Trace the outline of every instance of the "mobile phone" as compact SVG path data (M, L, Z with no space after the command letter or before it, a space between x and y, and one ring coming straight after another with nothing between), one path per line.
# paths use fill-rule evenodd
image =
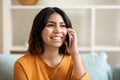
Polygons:
M71 45L71 38L69 34L67 32L66 39L68 46L69 48Z

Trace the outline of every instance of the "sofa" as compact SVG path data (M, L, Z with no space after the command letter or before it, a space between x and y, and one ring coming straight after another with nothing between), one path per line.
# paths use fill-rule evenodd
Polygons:
M92 80L120 80L120 65L115 67L113 70L115 71L111 71L110 65L107 62L107 54L105 52L101 52L99 53L85 53L81 54L81 58L85 67L86 70L88 74L91 79ZM24 55L25 54L0 54L0 80L13 80L13 69L15 61L20 57Z

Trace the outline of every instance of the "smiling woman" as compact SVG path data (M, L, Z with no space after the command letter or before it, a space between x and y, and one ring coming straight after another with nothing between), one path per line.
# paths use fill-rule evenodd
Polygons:
M49 18L47 22L45 27L42 32L42 38L45 44L44 43L44 47L46 45L50 45L47 47L60 47L63 43L66 37L67 29L66 31L66 26L61 16L57 13L53 13Z
M80 55L78 51L77 44L77 38L76 33L72 28L71 22L70 21L68 17L60 8L54 7L47 7L43 9L36 15L36 16L34 20L30 34L29 40L28 41L29 45L28 49L28 53L27 53L23 56L17 60L14 66L14 80L57 80L89 80L89 78L86 71L85 70L81 60ZM66 42L66 37L67 33L72 37L71 40L71 45L69 48Z

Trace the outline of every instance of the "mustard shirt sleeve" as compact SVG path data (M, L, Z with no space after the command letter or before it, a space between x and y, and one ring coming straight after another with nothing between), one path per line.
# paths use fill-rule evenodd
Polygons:
M14 75L13 73L14 80L28 80L26 76L25 72L22 66L19 62L16 62L14 66Z

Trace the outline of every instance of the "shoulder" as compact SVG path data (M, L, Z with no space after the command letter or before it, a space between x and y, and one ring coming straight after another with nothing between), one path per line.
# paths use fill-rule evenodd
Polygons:
M64 62L66 62L66 64L72 64L72 59L71 55L65 55L63 59Z
M66 60L72 60L72 59L71 55L66 55L64 56Z
M19 74L23 73L22 74L24 73L28 75L32 74L33 70L34 72L35 66L34 64L35 60L35 56L28 53L27 53L18 59L16 61L14 65L14 73L18 74L21 73Z
M26 53L26 54L22 56L16 60L15 64L19 64L23 65L31 63L34 59L34 56L29 53Z
M29 60L29 59L33 58L33 55L29 54L31 53L26 53L26 54L19 58L17 61Z

